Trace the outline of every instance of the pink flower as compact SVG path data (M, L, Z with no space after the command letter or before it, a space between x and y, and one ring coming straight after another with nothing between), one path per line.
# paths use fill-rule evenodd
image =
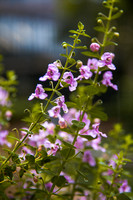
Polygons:
M113 62L112 61L115 55L112 53L106 52L101 56L101 60L99 60L99 67L102 67L107 66L109 69L114 70L116 69L115 65L111 63Z
M28 99L29 100L31 100L35 98L35 97L43 100L44 99L48 96L45 92L45 91L42 86L41 84L37 84L35 91L35 93L32 93Z
M103 77L102 84L107 86L108 87L109 86L113 88L114 90L118 90L118 89L117 85L114 84L110 81L113 79L113 75L111 71L106 71L103 75Z
M95 52L99 51L100 47L101 46L97 43L91 43L90 47L91 51Z
M77 85L77 81L76 80L71 72L65 72L63 76L63 77L62 81L67 83L68 85L69 83L69 90L72 91L76 90ZM63 87L62 83L61 86L62 87Z
M59 107L60 105L60 109L61 107L66 114L68 111L68 109L65 103L65 97L63 95L59 97L55 100L55 104L56 102Z
M10 142L8 142L6 136L7 138L8 132L7 130L1 130L0 133L0 145L4 145L4 144L8 146L9 147L11 147L12 146Z
M83 160L83 162L85 162L89 163L90 166L95 166L96 164L95 160L92 155L90 151L88 150L87 149L84 153Z
M92 59L88 59L87 66L92 70L97 70L98 68L98 63L99 63L97 59L93 58Z
M99 131L99 127L100 123L96 123L92 125L92 129L88 131L88 135L92 136L94 138L100 135L101 135L101 136L106 138L107 136L107 135Z
M50 117L54 117L55 118L60 117L60 106L56 105L58 106L55 106L51 109L48 111Z
M105 150L106 149L100 146L101 141L101 137L99 135L97 138L92 140L92 141L86 143L87 146L91 146L93 149L98 151L99 150L103 152L107 151Z
M80 74L79 79L86 78L84 79L88 79L92 76L92 72L91 72L89 67L84 65L82 65L79 70L81 75Z
M60 75L59 71L57 67L54 63L52 63L48 65L47 73L42 77L39 78L40 81L46 81L48 79L55 81L57 81L59 79Z
M67 126L67 124L64 118L60 116L59 119L58 123L59 123L61 129L68 127Z
M127 180L123 180L122 182L121 180L121 184L122 184L119 189L119 193L127 192L131 192L131 188L128 184Z
M4 106L8 104L8 100L9 94L6 90L1 87L0 88L0 105Z

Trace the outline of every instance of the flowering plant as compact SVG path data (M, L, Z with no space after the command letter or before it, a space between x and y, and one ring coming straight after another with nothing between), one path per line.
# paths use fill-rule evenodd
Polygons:
M130 177L130 173L124 169L125 164L132 161L128 157L132 149L133 140L129 134L125 136L120 124L116 124L113 130L108 134L104 133L99 130L101 121L107 120L107 116L104 112L101 106L102 102L99 96L107 91L108 87L112 87L116 92L118 89L117 85L112 82L113 76L112 71L117 69L113 63L114 53L105 50L110 45L116 45L113 38L119 35L116 31L116 27L111 27L111 21L122 15L122 11L115 7L116 0L103 1L103 6L109 10L108 17L100 12L97 19L98 25L94 29L103 33L103 41L101 42L96 38L92 38L89 51L87 47L80 45L81 41L80 37L91 38L85 31L83 23L79 22L77 30L70 30L70 36L73 40L73 45L66 42L61 43L66 52L60 55L66 59L65 64L58 60L48 65L47 72L39 79L42 84L37 84L35 91L28 98L29 102L35 98L39 99L31 110L25 110L29 113L25 120L29 124L29 128L25 127L16 131L21 134L21 139L17 138L13 135L14 140L17 140L15 147L11 150L8 149L9 156L5 157L1 155L0 178L1 185L0 192L2 199L15 199L22 200L26 199L39 200L62 199L71 200L75 199L84 200L109 200L118 199L131 200L133 196L131 192L131 188L128 184L127 177ZM79 60L74 60L75 50L83 50L82 54L89 57L86 65ZM66 95L61 92L65 89L71 92L70 100L66 102ZM50 88L44 88L43 86L48 79L50 82ZM121 137L120 143L118 145L118 139Z

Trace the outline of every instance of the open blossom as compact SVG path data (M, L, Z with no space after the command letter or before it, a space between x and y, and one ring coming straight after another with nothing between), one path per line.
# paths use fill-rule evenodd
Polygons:
M87 66L92 70L97 70L98 68L98 63L99 63L97 59L95 58L91 58L93 59L88 59Z
M90 151L88 150L87 150L84 152L83 161L89 163L90 166L95 166L96 164L95 160L92 155Z
M61 107L66 114L68 111L67 105L65 103L65 99L64 95L63 95L59 97L55 100L55 104L56 102L59 107L60 105L60 109Z
M6 90L1 87L0 88L0 105L4 106L8 104L8 100L9 94Z
M95 52L99 51L100 47L101 46L97 43L91 43L90 47L91 51Z
M60 76L59 70L58 70L57 66L53 63L52 63L48 65L47 73L42 77L39 78L40 81L46 81L48 79L55 81L57 81Z
M67 124L64 118L60 116L59 119L58 123L59 123L60 128L62 128L62 129L67 127Z
M92 125L92 129L88 131L88 135L92 136L94 138L100 135L101 135L101 136L106 138L108 136L106 134L99 131L99 127L100 123L96 123Z
M101 57L101 61L100 59L99 62L98 66L101 67L107 66L110 70L115 70L116 68L114 64L112 64L112 61L115 55L114 54L109 52L105 52Z
M111 71L106 71L103 75L103 77L102 84L107 86L108 87L109 86L113 88L114 90L118 90L118 89L117 85L114 84L110 81L113 79L113 75Z
M121 180L121 185L119 189L119 193L127 192L131 192L131 188L128 184L127 180L123 180L122 182Z
M48 111L50 117L54 117L55 118L60 117L60 106L56 105L58 106L55 106L51 109Z
M6 146L11 147L12 146L10 142L7 141L7 139L8 131L6 130L1 130L0 133L0 145L8 145Z
M88 79L92 76L92 72L91 72L89 67L84 65L82 65L79 70L81 75L80 74L78 78L81 79L83 78Z
M37 84L35 91L35 93L32 93L28 99L29 100L31 100L35 98L38 98L43 100L44 99L48 96L45 92L45 90L44 90L42 85L41 84Z
M76 90L77 85L77 81L76 80L71 72L65 72L63 76L63 77L62 81L67 83L68 85L69 83L69 90L72 91ZM61 86L62 87L63 87L62 83Z

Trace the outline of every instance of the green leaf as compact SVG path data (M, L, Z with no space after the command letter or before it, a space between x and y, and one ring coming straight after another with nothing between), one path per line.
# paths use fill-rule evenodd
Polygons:
M13 175L12 171L12 167L10 166L6 166L4 170L5 177L6 176L7 176L12 180Z
M76 63L75 59L71 58L67 61L71 64L72 64Z
M2 172L0 172L0 182L4 180L4 173Z
M110 18L113 20L118 18L123 14L123 10L121 10L115 14Z
M56 186L60 187L64 185L66 181L66 180L64 176L61 176L57 177L59 176L54 176L51 181L53 182L51 183L55 183Z
M53 91L53 89L51 88L44 88L45 91Z
M79 32L74 30L69 30L70 33L79 34Z
M19 172L19 176L21 179L26 171L25 169L21 168Z
M133 196L132 196L129 195L128 197L128 193L122 193L117 196L117 200L133 200ZM133 195L133 193L129 193L132 195Z
M63 140L64 139L60 137L59 139L60 139L63 144L67 147L71 148L75 148L76 147L71 144Z
M66 57L69 57L65 54L60 54L60 56L68 58Z
M7 137L12 139L15 140L19 141L20 143L20 139L17 138L13 136L9 135Z
M78 25L78 29L81 30L85 29L84 28L84 25L79 21Z
M87 49L87 46L79 46L77 47L75 48L77 49Z
M100 56L99 55L97 52L85 51L84 52L80 52L84 55L90 57L94 57L99 59Z
M65 102L68 108L79 108L79 107L76 103L72 102Z
M63 96L62 95L59 91L55 90L54 89L55 93L59 96Z
M12 161L17 164L20 164L20 160L18 154L14 153L12 155Z
M107 121L108 117L106 113L103 112L102 107L93 107L90 111L89 109L89 113L92 117L93 118L98 118L104 121Z
M75 120L72 120L72 124L78 128L79 129L83 129L85 125L85 124L86 123Z
M87 135L81 135L80 133L80 137L85 138L89 141L96 139L96 138L91 137L93 136Z
M93 30L97 30L96 31L105 33L106 30L105 29L103 26L97 26L93 28L95 29Z
M63 148L60 152L62 156L62 157L66 159L66 158L70 158L74 156L75 154L75 150L73 149L71 149L71 152L70 149L71 148ZM69 156L68 154L68 153L70 150Z
M108 46L113 45L117 46L119 45L115 42L111 41L107 41L105 44L105 46Z
M33 155L28 154L25 156L26 160L30 163L28 164L34 164L35 162L35 157Z

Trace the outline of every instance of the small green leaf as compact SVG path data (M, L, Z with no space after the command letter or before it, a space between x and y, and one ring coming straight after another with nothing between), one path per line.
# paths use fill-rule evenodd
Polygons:
M85 29L84 28L84 25L79 21L78 25L78 29L81 30Z
M4 180L4 173L2 172L0 172L0 182Z
M33 155L27 154L25 157L27 161L31 164L34 164L35 162L35 157Z
M63 186L65 184L66 180L64 176L61 176L57 177L59 176L54 176L51 181L53 184L54 182L56 186L57 185L59 187Z
M121 10L115 14L110 18L113 19L113 20L118 18L123 14L123 10Z
M94 57L99 59L100 56L99 55L97 52L85 51L84 52L80 52L84 55L90 57Z
M80 137L85 138L89 141L96 139L96 138L91 137L93 136L87 135L81 135L80 133Z
M86 123L75 120L72 120L72 124L77 127L77 128L82 129L84 128L85 124Z
M75 154L75 150L73 149L70 150L70 148L63 148L60 152L62 156L62 157L66 159L66 158L70 158L74 156ZM68 156L68 154L69 150L70 152Z
M97 26L93 28L95 29L93 30L97 30L96 31L105 33L106 30L105 29L103 26Z
M14 153L12 155L12 161L17 164L20 164L20 160L18 154Z
M117 196L117 200L133 200L133 196L131 196L129 198L128 193L122 193ZM132 195L133 195L133 192ZM131 194L131 193L130 193Z
M59 138L63 144L67 147L71 148L75 148L73 145L65 141L61 138Z
M17 138L13 136L9 135L7 137L12 139L15 140L19 141L20 143L20 139Z

